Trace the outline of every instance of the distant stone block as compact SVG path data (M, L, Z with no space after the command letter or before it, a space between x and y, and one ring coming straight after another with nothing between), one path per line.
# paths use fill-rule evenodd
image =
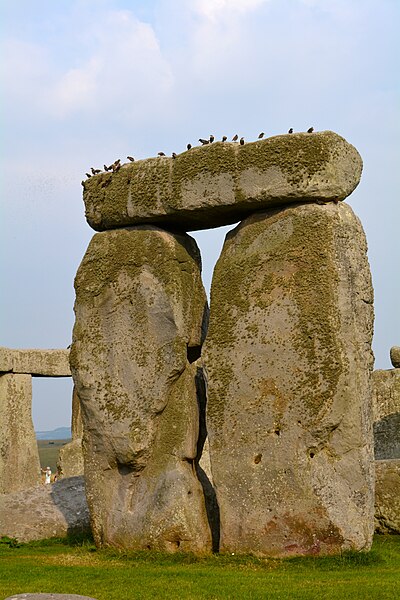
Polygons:
M277 136L242 145L226 142L219 142L195 148L178 155L175 159L167 157L151 158L123 165L116 173L102 173L85 181L83 194L87 221L92 228L99 231L125 226L147 223L188 231L211 228L236 222L259 210L295 202L326 202L344 200L359 183L362 170L362 160L357 150L342 137L330 131L311 134L303 133Z
M69 364L69 349L12 349L4 347L0 347L0 373L11 372L21 374L30 374L34 376L63 377L67 377L71 376Z
M390 351L390 356L393 367L398 368L400 368L400 347L398 346L393 346Z

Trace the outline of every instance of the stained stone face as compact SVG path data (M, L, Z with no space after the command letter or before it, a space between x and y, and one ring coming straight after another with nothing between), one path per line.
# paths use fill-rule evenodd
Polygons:
M143 223L149 223L186 231L210 228L237 222L256 211L279 205L317 200L323 202L344 200L359 184L362 168L362 160L357 150L342 137L330 131L311 134L303 133L277 136L243 145L218 142L186 151L175 157L152 158L123 165L116 173L103 173L90 178L84 184L84 197L86 216L89 225L98 231Z
M0 495L20 491L40 483L40 467L38 449L32 419L32 384L30 375L8 373L0 376Z
M5 347L0 347L0 372L12 372L18 374L30 374L38 376L61 377L66 377L71 375L69 364L69 349L52 349L48 350L40 349L12 349Z
M211 550L211 536L206 514L203 491L195 473L199 424L199 402L196 390L197 360L203 339L207 315L206 297L201 280L200 256L194 240L187 235L174 235L153 227L137 227L98 233L93 238L76 275L75 323L71 353L71 368L82 409L85 474L92 526L97 544L130 548L152 548L174 551L178 549L203 553Z
M374 438L375 458L378 460L395 459L400 459L400 369L391 369L389 370L375 370L373 373L373 396L374 418Z
M328 554L348 549L369 549L372 540L374 507L371 393L373 298L364 234L360 223L347 204L302 204L261 213L248 218L227 235L213 278L209 329L203 353L208 381L207 423L210 447L211 467L221 518L221 551L252 552L261 555Z
M376 469L376 482L375 511L376 529L378 533L400 534L400 459L392 459L388 460L379 460L375 461Z

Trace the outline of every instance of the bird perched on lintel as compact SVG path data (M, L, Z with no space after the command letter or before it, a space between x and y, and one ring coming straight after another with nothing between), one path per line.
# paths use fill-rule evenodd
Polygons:
M130 162L134 162L135 161L134 157L130 156L127 156L127 158Z
M264 136L265 135L264 132L261 132L258 137L258 139L262 139Z
M288 131L289 134L292 134L293 132L293 128L290 128Z
M161 157L165 157L165 153L163 152L158 152L158 156Z
M241 137L240 140L240 145L244 145L245 141L244 142L244 137Z
M210 140L206 140L206 139L199 138L199 142L203 145L206 145L210 143Z
M312 128L311 126L307 131L307 133L312 133L314 130L313 126Z
M237 134L233 136L232 141L235 142L237 141L239 136Z

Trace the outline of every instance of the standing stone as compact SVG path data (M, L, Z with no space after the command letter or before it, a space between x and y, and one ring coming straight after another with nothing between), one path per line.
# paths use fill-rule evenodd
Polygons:
M388 370L375 370L372 375L373 387L374 431L374 441L375 457L377 460L400 459L400 369L390 369Z
M151 226L140 226L95 234L78 271L75 282L76 296L75 310L76 316L71 353L71 369L82 408L85 475L92 527L97 544L131 548L151 548L173 551L178 549L200 553L211 551L211 538L201 484L196 476L195 464L199 425L199 407L196 389L197 360L203 339L207 310L206 298L201 279L201 263L198 249L193 239L186 235L175 235Z
M391 459L387 460L375 460L376 472L375 514L376 532L381 533L400 534L400 459Z
M57 472L63 477L70 477L83 475L84 471L84 465L82 447L82 438L83 430L80 403L78 395L74 385L72 397L72 406L71 429L72 440L60 448L57 463Z
M253 215L228 234L215 271L212 285L210 322L204 352L208 383L207 425L210 444L211 466L221 518L221 551L252 552L259 555L332 554L348 549L368 549L373 541L374 491L370 378L373 361L371 346L373 322L373 295L366 251L366 240L360 223L347 204L302 204Z
M3 494L20 491L40 483L40 466L38 449L32 419L32 384L30 375L9 373L0 376L0 493Z

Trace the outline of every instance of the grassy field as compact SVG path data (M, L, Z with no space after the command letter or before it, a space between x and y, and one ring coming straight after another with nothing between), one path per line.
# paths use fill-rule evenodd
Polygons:
M71 441L70 439L58 439L54 440L37 440L40 461L41 467L45 468L49 465L54 475L56 471L56 466L58 455L59 449L67 443Z
M219 555L201 559L188 555L170 555L154 553L119 552L108 550L96 550L90 541L76 543L52 540L18 546L5 539L0 545L0 597L27 592L72 593L90 596L100 600L145 600L149 599L170 600L238 600L289 600L393 600L400 597L400 536L376 536L372 551L367 554L347 553L335 558L299 558L283 560Z

